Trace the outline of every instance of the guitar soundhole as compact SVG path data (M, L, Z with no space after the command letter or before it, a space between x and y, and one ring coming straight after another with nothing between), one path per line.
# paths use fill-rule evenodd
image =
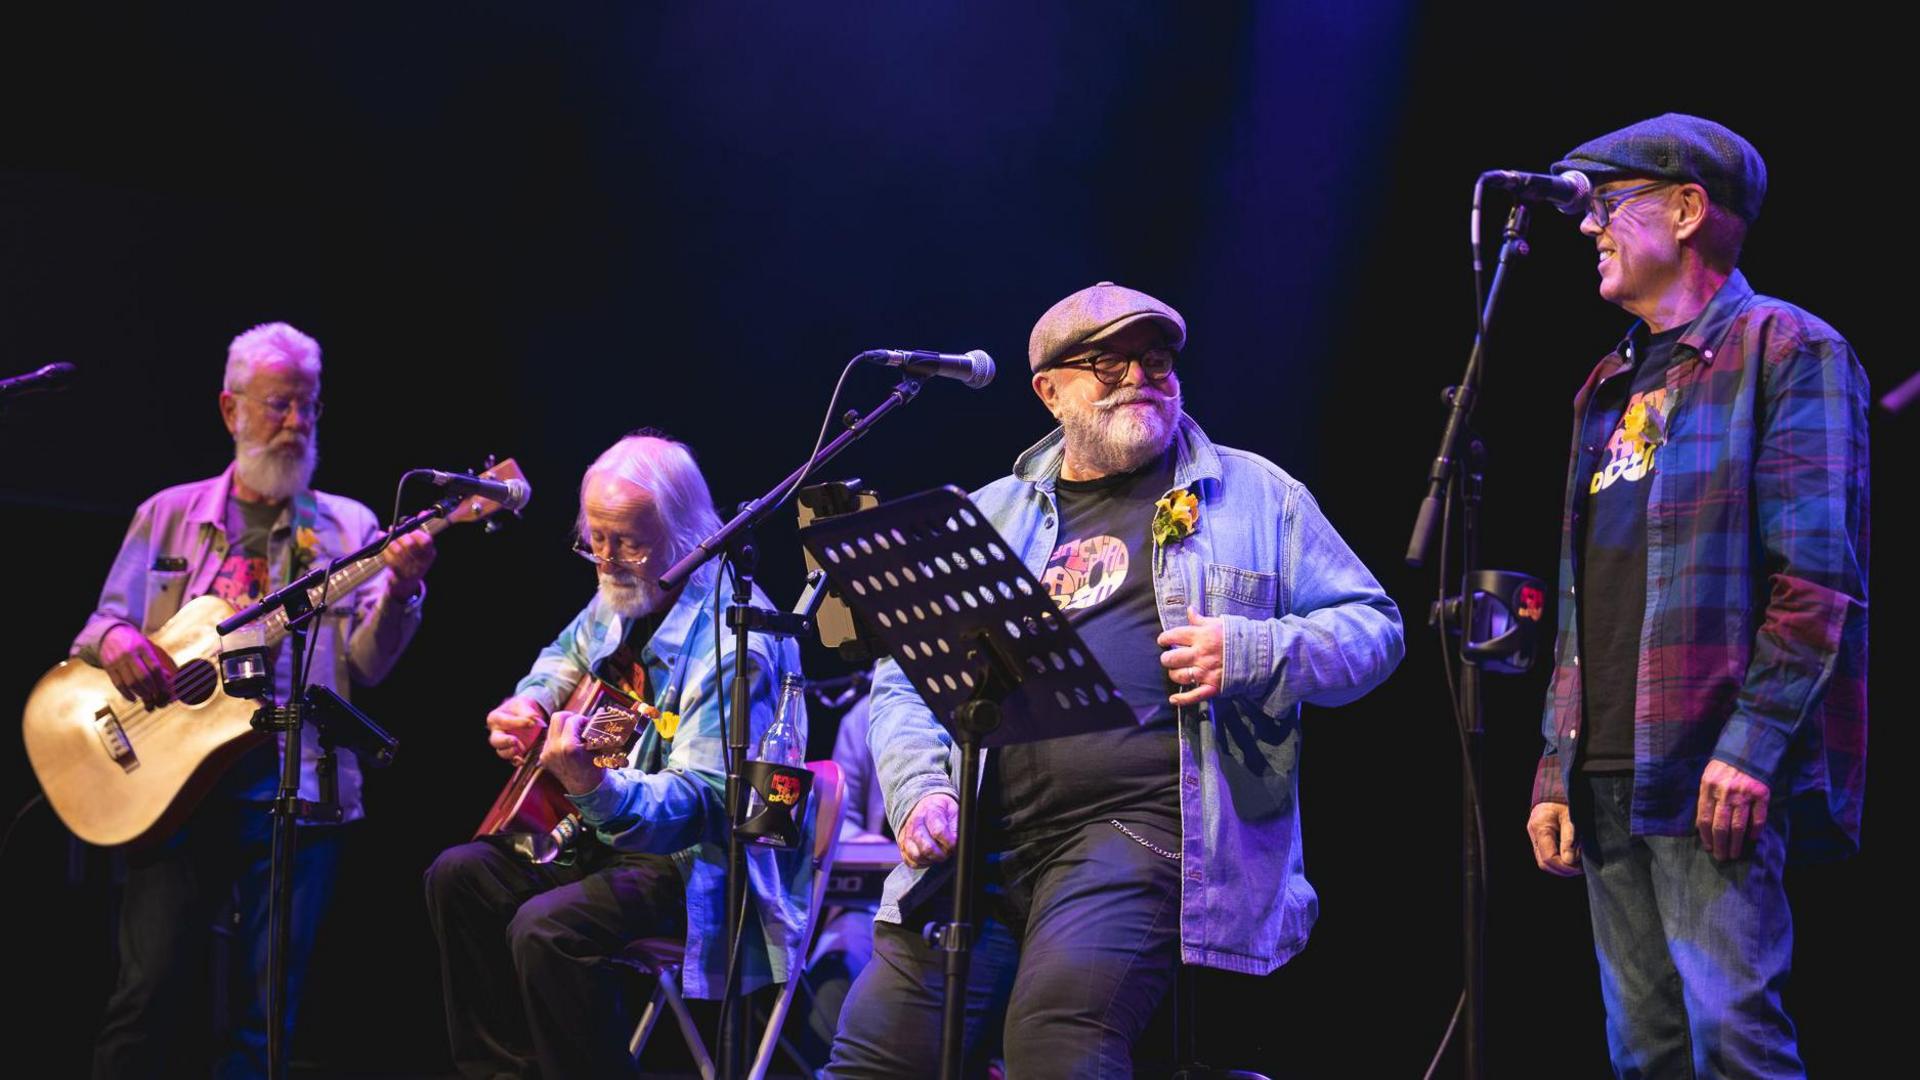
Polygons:
M206 659L195 659L179 668L172 681L173 696L176 701L189 705L197 706L209 699L218 685L218 673L213 664Z

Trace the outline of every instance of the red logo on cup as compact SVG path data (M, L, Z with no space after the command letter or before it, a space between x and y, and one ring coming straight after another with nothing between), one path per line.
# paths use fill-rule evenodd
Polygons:
M790 806L797 804L800 794L800 783L797 777L775 774L770 779L767 799L769 803L778 803Z
M1519 605L1515 613L1518 617L1537 622L1543 617L1545 596L1542 590L1532 585L1523 585L1518 592Z

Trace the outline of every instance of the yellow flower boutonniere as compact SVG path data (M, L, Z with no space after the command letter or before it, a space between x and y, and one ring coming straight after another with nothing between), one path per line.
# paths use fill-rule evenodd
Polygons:
M1193 533L1197 524L1199 503L1197 497L1186 489L1179 489L1156 501L1151 533L1154 549L1154 567L1157 574L1162 566L1164 547L1182 541Z
M1628 440L1638 448L1657 448L1666 442L1665 418L1658 408L1642 398L1635 401L1622 418L1622 429Z
M293 562L297 567L305 567L315 562L319 555L319 539L316 531L311 526L302 526L295 530Z

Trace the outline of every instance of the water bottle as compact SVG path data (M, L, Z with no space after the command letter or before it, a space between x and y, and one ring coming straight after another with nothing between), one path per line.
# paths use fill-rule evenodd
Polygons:
M797 720L802 709L805 684L804 677L795 671L783 676L775 719L764 733L751 759L794 768L804 768L805 746L798 729ZM758 790L750 790L747 819L751 820L767 807ZM777 843L771 838L755 838L764 843Z

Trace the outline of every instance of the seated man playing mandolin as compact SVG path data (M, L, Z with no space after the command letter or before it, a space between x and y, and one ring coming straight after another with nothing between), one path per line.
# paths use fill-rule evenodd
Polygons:
M673 593L659 588L658 576L720 525L706 482L684 444L638 433L609 447L583 476L576 552L598 569L598 592L487 720L490 744L519 769L476 840L444 851L426 874L427 907L439 942L452 1059L462 1075L618 1076L637 1073L626 1046L638 1012L623 993L633 973L612 960L637 938L685 936L684 992L695 998L721 995L727 959L724 910L727 841L725 733L720 710L735 664L732 633L716 623L717 566L710 562ZM785 978L807 913L804 854L754 850L748 854L754 911L743 940L742 991ZM795 643L754 634L750 644L752 746L772 721L781 677L800 668ZM571 809L584 825L557 859L538 831ZM608 733L634 740L626 755L605 756ZM542 842L537 857L523 852L528 838Z

